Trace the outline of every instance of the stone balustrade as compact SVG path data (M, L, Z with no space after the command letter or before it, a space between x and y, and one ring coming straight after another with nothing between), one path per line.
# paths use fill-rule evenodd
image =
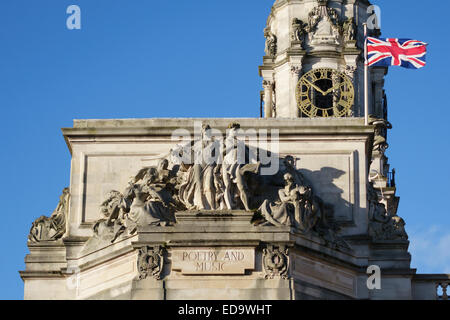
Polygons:
M450 281L448 280L444 281L441 281L436 284L436 288L437 300L448 300L448 293L447 291Z
M413 298L417 300L449 300L448 292L448 288L450 283L450 274L419 274L414 277L413 282Z

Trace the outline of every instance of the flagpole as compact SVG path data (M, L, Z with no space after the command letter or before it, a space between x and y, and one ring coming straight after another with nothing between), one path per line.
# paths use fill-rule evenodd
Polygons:
M368 92L369 86L368 58L367 37L368 32L367 29L367 23L363 23L364 29L364 88L364 102L365 122L365 126L369 125L369 90Z

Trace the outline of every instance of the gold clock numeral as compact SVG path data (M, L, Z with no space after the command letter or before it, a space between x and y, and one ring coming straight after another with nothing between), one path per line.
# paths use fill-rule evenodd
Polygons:
M311 104L310 103L309 99L306 98L304 99L300 102L301 107L302 106L303 107L307 105L307 104Z
M345 92L341 92L341 98L348 98L352 96L351 93L344 91Z
M310 105L310 101L309 100L305 100L301 102L301 108L304 109L309 105Z
M342 101L339 101L338 105L342 106L344 109L349 108L348 102L347 104L346 102L341 100Z
M308 98L308 93L306 92L302 92L300 93L300 97L304 98L302 97Z
M322 112L322 116L325 117L329 117L329 115L328 110L323 110Z
M315 82L320 79L318 78L317 77L315 73L312 73L308 76L310 77L310 81Z

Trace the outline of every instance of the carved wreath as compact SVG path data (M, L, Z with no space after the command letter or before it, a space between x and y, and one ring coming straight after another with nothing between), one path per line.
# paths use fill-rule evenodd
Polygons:
M286 280L288 276L289 260L288 253L288 249L282 248L277 248L269 247L263 250L263 265L265 272L265 279L272 279L278 276Z

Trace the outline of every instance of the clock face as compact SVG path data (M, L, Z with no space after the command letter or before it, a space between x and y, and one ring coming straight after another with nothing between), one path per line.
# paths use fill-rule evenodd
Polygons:
M354 101L354 87L351 81L346 75L339 71L327 68L321 68L312 70L305 74L299 81L297 87L297 102L302 114L311 117L342 117L350 115Z

